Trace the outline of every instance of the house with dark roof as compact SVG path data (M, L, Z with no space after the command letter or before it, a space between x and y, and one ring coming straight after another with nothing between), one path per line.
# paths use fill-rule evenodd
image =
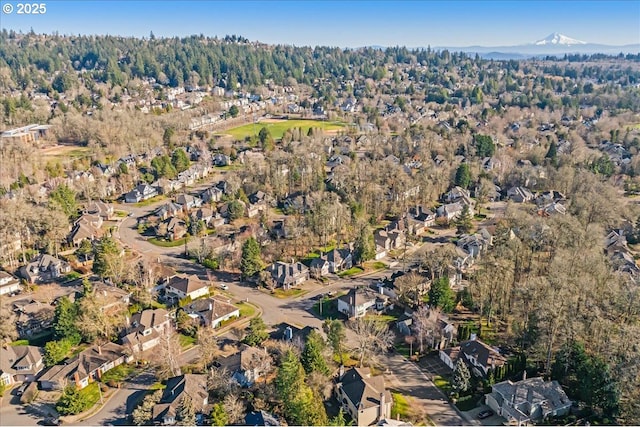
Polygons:
M367 312L370 309L381 311L387 306L388 301L388 297L367 287L361 286L351 289L347 294L343 295L338 298L338 311L344 314L349 318L354 318L363 317Z
M103 218L103 220L111 220L114 214L114 210L113 206L104 202L97 200L98 201L93 201L88 205L86 209L85 208L86 213L90 214L97 215Z
M440 359L451 369L453 370L458 359L462 359L469 367L472 373L479 377L486 377L490 371L506 364L507 358L501 354L498 350L478 340L472 334L472 339L461 342L459 346L444 349L439 352Z
M507 190L507 198L517 203L523 203L528 202L534 199L534 195L528 188L524 187L513 187Z
M193 196L189 194L181 194L176 197L176 203L182 207L183 211L187 212L192 209L200 207L202 204L202 200L198 197Z
M344 411L350 415L356 425L361 426L371 425L390 416L391 415L392 397L390 392L386 390L383 376L372 376L369 368L353 368L345 372L343 367L337 379L335 387L336 396Z
M176 203L170 202L164 204L159 207L154 211L154 215L158 216L160 219L165 220L169 218L174 217L182 213L183 207Z
M246 426L253 426L255 427L260 426L264 426L273 427L281 425L278 419L272 414L262 410L251 412L246 414L244 421Z
M0 384L7 386L20 382L30 382L34 380L36 375L44 368L42 356L43 352L40 347L20 345L22 346L4 346L0 347Z
M157 189L147 184L140 184L133 189L129 192L125 194L124 198L126 203L137 203L141 201L147 200L159 194L158 193Z
M174 294L177 299L181 299L188 296L193 300L194 300L209 293L209 284L206 282L200 279L195 275L183 275L175 275L170 278L169 279L165 286L165 290L169 293Z
M208 327L217 328L221 323L230 319L240 317L240 312L238 307L232 304L216 298L201 298L183 307L183 310L192 318L197 320L202 325Z
M21 300L14 302L15 311L17 315L16 326L19 336L23 338L27 338L40 333L52 326L55 315L55 309L52 305L30 300Z
M542 378L536 377L514 382L508 380L492 385L492 392L485 395L486 404L498 415L504 417L506 425L525 425L542 422L549 418L568 414L571 408L572 402L567 396L565 392L557 381L546 381Z
M39 283L51 281L57 279L72 271L70 264L51 255L47 254L41 254L33 258L30 263L20 269L21 276L32 283Z
M171 319L168 312L161 308L156 309L148 309L132 315L130 321L128 318L124 336L122 339L123 346L130 348L134 354L145 351L158 345L162 336L168 333L171 329Z
M434 226L436 217L435 213L421 205L416 205L409 208L407 214L407 219L409 228L409 232L415 235L420 235L428 231L428 227Z
M152 410L152 422L156 425L175 425L177 420L178 410L186 396L191 400L196 415L208 413L208 401L207 376L203 374L185 374L178 376L169 378L159 403L154 406Z
M242 344L237 352L231 355L219 358L218 363L221 367L226 368L232 375L232 379L238 383L241 387L249 387L266 376L271 371L272 361L270 356L265 348L258 348Z
M299 285L309 279L309 270L306 266L299 262L292 263L288 263L277 261L267 268L271 275L271 276L277 286L287 288Z
M98 215L88 214L84 214L75 222L74 226L67 239L69 243L70 243L77 247L85 240L94 240L98 238L100 234L100 229L103 223L102 217Z

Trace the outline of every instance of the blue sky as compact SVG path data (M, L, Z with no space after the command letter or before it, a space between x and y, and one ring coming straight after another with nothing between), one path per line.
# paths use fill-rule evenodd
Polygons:
M555 31L586 42L618 45L640 43L640 1L631 0L623 1L400 1L383 0L371 1L241 1L207 0L193 1L143 0L139 1L109 0L32 0L46 4L46 14L37 16L16 14L17 1L0 0L3 6L8 3L14 7L12 14L0 13L0 27L26 32L33 28L37 33L84 34L103 34L146 37L153 31L156 36L183 36L201 33L208 36L235 34L268 43L354 47L369 45L421 47L428 46L501 46L531 43Z

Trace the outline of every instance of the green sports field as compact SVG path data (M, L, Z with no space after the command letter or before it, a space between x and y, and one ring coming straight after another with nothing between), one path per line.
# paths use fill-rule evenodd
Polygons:
M320 128L326 133L335 133L343 129L345 124L337 122L330 122L315 120L309 120L296 119L292 120L280 120L266 121L253 124L248 124L220 132L222 134L229 135L238 140L242 140L248 136L256 135L262 127L267 127L274 139L281 139L284 134L288 129L299 128L306 134L310 128Z

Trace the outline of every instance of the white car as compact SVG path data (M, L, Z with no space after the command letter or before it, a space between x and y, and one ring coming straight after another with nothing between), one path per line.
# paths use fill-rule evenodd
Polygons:
M228 285L227 285L223 283L218 286L223 290L227 290L229 289Z

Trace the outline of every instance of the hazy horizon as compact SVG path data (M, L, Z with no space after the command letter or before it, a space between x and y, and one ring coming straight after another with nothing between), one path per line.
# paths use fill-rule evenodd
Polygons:
M373 1L310 1L304 2L282 1L143 1L90 1L46 0L47 12L39 16L1 13L0 28L15 31L70 35L104 35L146 37L152 32L159 37L181 37L198 34L214 37L236 34L250 40L273 44L337 46L343 48L367 46L393 46L422 47L512 46L532 43L556 32L589 43L612 45L640 44L640 1L526 1L522 2L500 1ZM15 8L17 1L1 1L2 5L11 4Z

